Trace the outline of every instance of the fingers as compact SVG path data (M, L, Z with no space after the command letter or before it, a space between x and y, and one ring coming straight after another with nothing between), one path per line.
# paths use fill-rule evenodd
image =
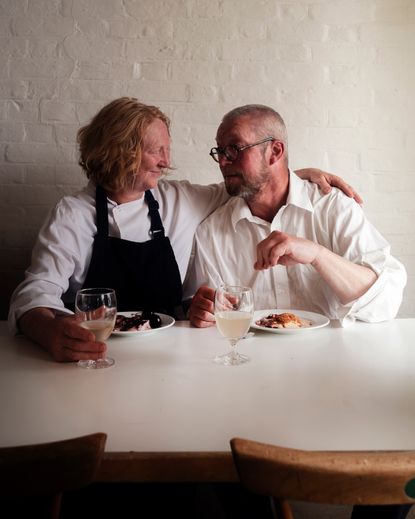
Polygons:
M345 192L348 196L354 199L357 203L361 205L363 204L363 200L359 194L349 185L347 184L348 193L346 190Z
M107 348L105 343L95 341L95 335L90 331L80 327L78 322L72 318L55 319L55 326L50 339L49 349L54 359L61 362L84 360L91 359L95 360L104 357Z
M203 328L211 326L215 324L214 311L214 299L215 291L211 288L203 285L196 293L192 300L189 311L189 319L192 325Z
M77 339L81 341L90 342L95 342L95 335L89 330L81 326L81 322L75 319L63 318L60 326L61 332L63 335L70 339Z
M107 348L105 343L95 342L85 342L66 340L62 340L51 345L50 350L52 357L59 362L74 362L80 360L85 360L89 359L96 360L105 357L105 353Z
M363 200L357 192L339 176L325 172L319 169L313 168L306 168L304 169L296 170L296 174L301 178L317 184L322 192L326 194L330 192L333 186L343 191L348 196L354 199L357 203L362 204Z
M95 337L93 335L93 340L86 341L67 336L55 337L55 341L52 345L51 352L54 359L58 361L64 362L91 359L95 360L104 357L107 347L105 343L95 341Z
M347 183L340 177L336 175L330 174L325 174L325 180L327 181L320 183L319 181L318 183L321 189L324 193L328 193L331 189L330 185L336 187L345 193L349 197L354 199L358 204L362 204L363 200L357 192Z
M333 181L335 175L326 174L322 174L317 178L316 178L315 182L319 187L319 188L324 194L328 194L331 190L332 189L332 185L336 185Z
M284 254L285 248L283 244L286 235L278 231L273 231L269 236L257 245L257 259L254 265L255 270L262 270L270 268L279 263L280 257Z

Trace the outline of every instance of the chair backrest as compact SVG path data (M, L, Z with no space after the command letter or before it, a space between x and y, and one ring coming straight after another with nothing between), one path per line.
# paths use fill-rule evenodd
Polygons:
M243 486L254 492L274 497L277 501L277 506L284 509L286 500L304 501L318 503L351 505L358 504L367 505L406 504L415 502L415 451L307 451L281 447L238 438L233 438L230 443L236 468ZM280 517L292 517L288 511Z
M99 466L105 446L107 435L103 433L97 433L61 441L39 444L0 448L0 499L45 497L54 502L50 505L56 510L50 516L54 517L60 505L60 499L63 492L84 486L92 482Z

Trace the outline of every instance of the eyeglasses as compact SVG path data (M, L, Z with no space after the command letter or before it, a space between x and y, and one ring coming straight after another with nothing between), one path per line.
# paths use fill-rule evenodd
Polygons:
M228 145L222 148L218 147L211 148L209 155L218 163L220 162L220 156L223 155L228 161L232 162L236 161L240 152L244 150L258 145L267 142L273 141L277 140L273 137L268 137L257 142L243 146L239 146L234 144Z

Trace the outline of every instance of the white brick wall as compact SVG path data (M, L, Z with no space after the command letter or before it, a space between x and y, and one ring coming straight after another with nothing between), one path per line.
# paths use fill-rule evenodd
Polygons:
M204 183L220 179L219 171L208 156L221 115L235 105L256 102L273 105L284 116L289 128L291 165L295 167L316 166L338 173L361 191L369 217L391 242L393 251L406 265L410 279L400 315L415 316L415 130L415 0L0 0L0 277L4 311L9 293L27 264L34 239L48 208L63 194L76 190L84 181L76 162L75 133L103 104L119 96L130 95L160 106L173 120L173 154L177 169L173 176Z

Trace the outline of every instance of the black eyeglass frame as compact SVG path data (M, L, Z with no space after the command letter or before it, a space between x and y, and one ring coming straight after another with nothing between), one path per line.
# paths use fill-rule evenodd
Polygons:
M251 144L240 146L234 144L228 145L223 148L218 147L214 147L211 149L209 154L215 162L220 163L219 155L224 155L229 162L235 162L238 158L240 152L244 150L267 142L276 141L277 139L273 137L268 137L266 138Z

